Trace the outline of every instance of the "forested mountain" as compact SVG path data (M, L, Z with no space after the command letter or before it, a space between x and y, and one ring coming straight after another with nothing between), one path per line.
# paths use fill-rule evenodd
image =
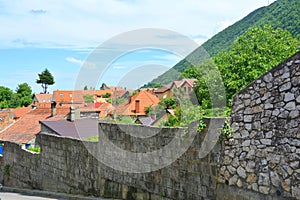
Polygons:
M146 85L150 87L156 83L165 84L173 80L177 79L181 72L186 68L191 66L190 61L195 64L195 62L200 62L203 55L203 48L213 57L220 51L227 51L231 47L234 40L241 35L247 31L250 27L255 26L260 26L269 24L274 28L281 28L290 32L292 36L300 40L300 0L277 0L277 1L268 6L260 8L254 11L241 20L230 26L214 36L197 49L192 53L178 63L170 70L161 75L150 83Z

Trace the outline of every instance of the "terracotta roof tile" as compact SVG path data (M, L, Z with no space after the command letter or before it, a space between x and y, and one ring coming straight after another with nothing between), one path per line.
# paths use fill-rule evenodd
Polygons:
M136 115L140 116L144 116L146 115L145 108L150 106L154 106L158 104L159 102L159 98L147 91L140 91L140 92L130 98L130 100L126 103L119 106L115 108L116 110L116 114L121 115L125 115L136 116ZM136 110L136 101L139 101L139 106L138 113Z
M41 128L39 122L41 120L52 120L51 115L51 109L47 109L37 108L38 109L31 110L23 116L8 128L1 132L0 133L0 140L5 141L10 141L18 143L24 144L28 143L35 138L36 134L40 132ZM54 117L62 119L64 115L62 114L67 112L65 111L67 110L60 109L56 109L59 114Z
M50 103L52 100L53 95L51 94L35 94L34 97L34 101L35 101L39 103Z
M112 114L113 108L112 104L110 103L103 103L99 108L100 112L99 116L100 118L104 118L107 117L108 114Z
M75 91L71 90L56 90L54 91L53 92L53 100L57 103L84 103L84 98L83 89L82 91L80 90Z
M31 110L31 106L27 107L23 107L14 109L12 109L12 111L15 115L15 119L18 119L23 116Z
M53 92L53 100L57 102L58 103L84 103L84 96L89 95L96 97L100 97L107 93L113 94L111 90L56 90L54 91Z

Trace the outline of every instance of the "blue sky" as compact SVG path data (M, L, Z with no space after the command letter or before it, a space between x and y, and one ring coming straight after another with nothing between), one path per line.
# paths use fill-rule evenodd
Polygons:
M83 1L61 0L12 0L8 1L0 0L0 85L7 86L14 90L19 83L28 82L36 93L41 92L41 87L35 83L38 74L47 67L55 77L56 84L50 87L50 91L57 89L73 89L79 72L89 56L97 47L114 36L136 29L153 28L171 30L186 36L200 44L208 39L218 32L237 21L256 9L274 2L274 0L222 0L188 0L184 1L174 0L89 0ZM146 66L159 74L163 71L171 67L179 61L181 57L170 52L159 50L142 50L126 54L112 62L102 80L110 84L125 84L124 77L129 80L133 79L129 72L140 73L146 82L152 78L155 74L146 73L142 70L133 70ZM130 87L141 86L143 80L139 80Z

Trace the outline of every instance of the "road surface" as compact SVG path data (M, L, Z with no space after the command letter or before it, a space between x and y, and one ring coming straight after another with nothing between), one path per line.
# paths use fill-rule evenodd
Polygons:
M55 200L55 198L49 198L33 196L24 194L18 193L2 192L1 190L0 195L1 200Z

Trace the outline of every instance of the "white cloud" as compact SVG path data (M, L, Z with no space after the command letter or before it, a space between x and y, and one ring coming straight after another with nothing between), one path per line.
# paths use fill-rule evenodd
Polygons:
M68 57L67 56L66 61L73 63L77 63L76 64L82 65L84 61L77 59L73 57Z
M127 67L120 65L113 65L113 68L116 69L125 69Z
M48 0L44 1L28 0L12 0L2 2L1 11L5 15L1 15L0 22L0 33L1 31L0 45L2 48L9 47L20 47L14 41L20 38L24 41L29 41L39 47L80 48L95 47L111 37L126 31L147 27L169 29L185 35L203 35L209 38L230 22L234 22L239 20L254 10L260 7L268 5L268 0L246 0L242 1L238 0L212 0L208 1L202 0L190 0L182 1L166 0L162 1L158 0L129 1L111 0L88 0L84 1L62 0ZM198 42L204 42L197 39L195 40Z
M40 9L34 10L36 9L34 9L30 10L30 13L33 14L38 15L42 14L46 14L48 12L46 10Z

